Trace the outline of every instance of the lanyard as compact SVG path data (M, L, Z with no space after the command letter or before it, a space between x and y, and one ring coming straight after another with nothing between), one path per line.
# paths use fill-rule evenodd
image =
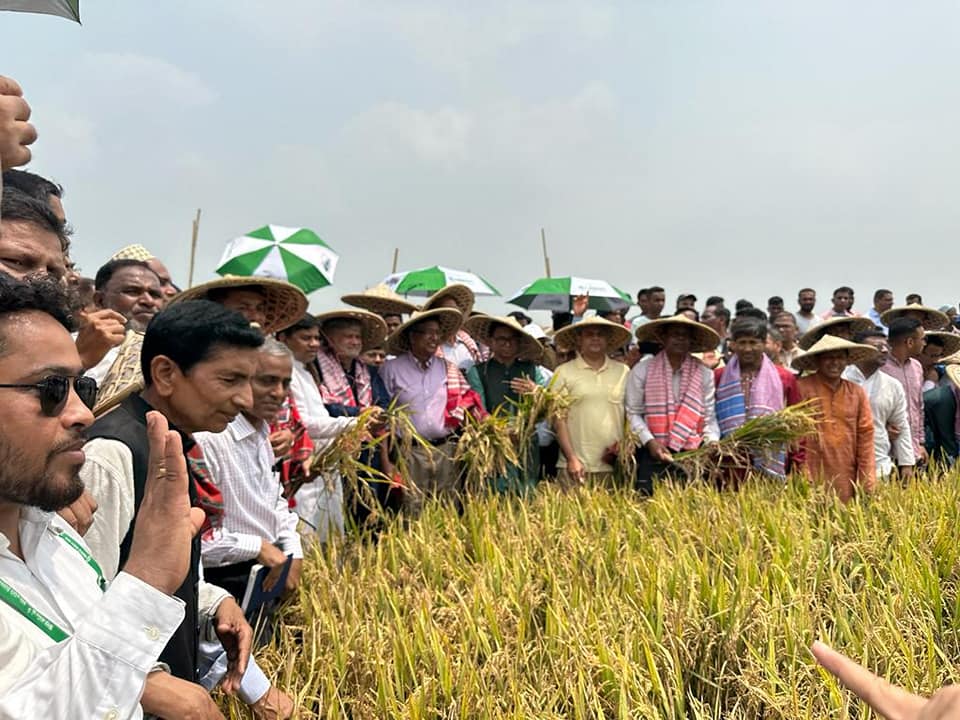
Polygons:
M51 620L25 600L22 595L13 588L4 580L0 577L0 600L18 612L57 643L67 639L68 635L61 627ZM50 528L53 533L62 539L65 543L78 552L83 559L97 574L99 587L103 592L106 588L106 583L99 565L86 549L81 546L75 539L56 528Z

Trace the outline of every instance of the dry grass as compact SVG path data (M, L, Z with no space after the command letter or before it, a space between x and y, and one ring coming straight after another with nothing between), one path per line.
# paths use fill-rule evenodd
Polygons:
M910 689L926 693L955 678L955 663L960 656L958 577L960 482L951 476L915 482L911 487L885 486L869 501L845 505L797 481L786 487L751 483L739 493L720 493L702 486L661 490L647 502L626 491L586 490L565 494L546 487L531 501L489 496L470 501L462 518L444 506L430 506L420 520L388 530L377 545L352 544L308 559L298 603L286 607L286 624L276 645L257 654L278 684L297 694L304 717L362 718L852 718L849 698L815 667L807 648L819 636Z

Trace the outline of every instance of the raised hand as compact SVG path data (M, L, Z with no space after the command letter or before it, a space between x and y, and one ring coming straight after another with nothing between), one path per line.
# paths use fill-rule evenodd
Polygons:
M32 155L28 146L37 140L37 132L33 125L28 122L31 114L30 105L24 100L22 90L17 81L0 75L0 164L3 170L26 164L30 161Z

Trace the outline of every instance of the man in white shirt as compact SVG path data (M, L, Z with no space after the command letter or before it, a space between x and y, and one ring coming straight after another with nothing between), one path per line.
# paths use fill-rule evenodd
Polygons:
M224 509L222 526L202 540L202 554L206 578L231 592L238 601L242 599L251 567L256 562L272 569L264 585L272 586L285 565L289 554L293 559L286 581L285 592L292 592L299 582L303 553L297 527L298 517L289 507L273 468L276 461L269 439L269 427L283 406L291 381L293 359L288 347L270 338L260 350L252 382L253 406L243 412L221 433L197 433L195 439L201 448L212 478L223 495Z
M823 322L820 316L814 313L813 310L816 304L816 292L811 288L804 288L798 291L798 312L795 314L798 330L801 336Z
M318 449L326 446L335 440L339 434L356 423L356 417L332 417L324 404L318 384L319 376L315 365L318 351L321 347L319 330L315 319L307 313L300 321L277 334L277 338L289 348L294 358L290 390L306 431ZM296 513L315 531L317 539L323 543L333 534L340 536L344 534L344 504L342 480L337 472L328 474L304 485L295 495Z
M189 506L187 472L177 436L157 413L149 418L149 461L141 515L124 571L108 584L84 543L54 512L76 500L84 489L77 472L84 461L82 432L94 421L90 410L96 395L95 383L81 377L83 368L70 334L67 304L60 283L43 277L22 282L0 273L0 455L5 459L0 465L0 718L71 719L81 717L142 718L140 699L148 673L184 617L184 603L171 596L188 573L191 538L202 520ZM210 699L206 709L217 711Z
M916 462L908 414L906 394L900 382L879 369L888 361L889 349L884 331L878 329L857 333L854 337L854 342L869 345L877 349L879 354L872 355L846 368L842 377L861 386L868 396L873 417L874 429L874 443L877 478L883 478L891 476L895 459L901 479L910 479Z

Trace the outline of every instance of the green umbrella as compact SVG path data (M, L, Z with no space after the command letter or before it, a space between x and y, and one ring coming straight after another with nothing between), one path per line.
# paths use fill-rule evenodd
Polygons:
M627 309L631 303L631 297L616 287L604 281L577 277L557 277L553 278L541 278L524 287L506 302L531 310L547 310L557 312L567 312L571 310L572 298L582 295L589 295L588 307L601 312Z
M268 225L229 242L221 258L217 272L222 275L259 276L285 280L298 287L306 294L332 284L339 257L317 234L308 229Z
M440 266L432 267L395 273L384 279L383 283L395 292L402 295L411 295L428 296L452 284L463 284L472 290L474 295L499 296L499 292L495 287L482 277L472 272L456 270Z
M27 12L59 16L80 23L79 0L0 0L0 10L7 11Z

